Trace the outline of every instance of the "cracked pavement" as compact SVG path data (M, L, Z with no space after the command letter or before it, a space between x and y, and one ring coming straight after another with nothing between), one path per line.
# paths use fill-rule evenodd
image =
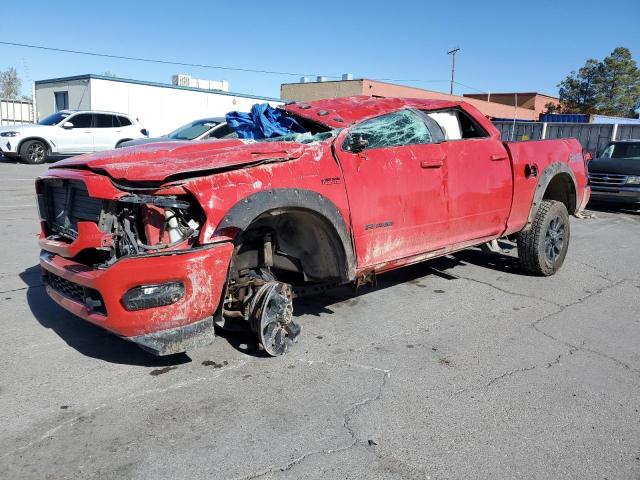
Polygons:
M571 245L564 268L553 278L528 277L519 271L513 249L504 255L487 254L475 249L380 276L375 288L343 288L297 302L294 310L304 329L298 344L288 356L272 359L256 355L251 338L235 335L217 338L213 345L179 356L156 358L66 313L46 297L37 269L37 222L32 179L45 168L0 161L0 174L5 180L0 207L5 223L0 261L0 292L4 346L0 355L0 456L0 478L201 479L406 479L529 478L533 479L640 478L640 216L637 211L598 211L593 219L572 219Z

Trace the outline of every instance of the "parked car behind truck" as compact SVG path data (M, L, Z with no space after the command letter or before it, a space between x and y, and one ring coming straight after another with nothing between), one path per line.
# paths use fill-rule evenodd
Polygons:
M237 138L237 135L227 124L224 117L211 117L190 122L163 136L158 137L144 138L122 142L118 144L117 148L121 148L150 143L168 142L183 141L187 140L191 141L230 138Z
M121 143L129 140L146 137L148 133L137 120L121 113L94 111L81 111L63 110L47 117L36 124L28 124L14 125L0 128L0 152L9 158L20 159L23 163L36 164L44 163L50 155L69 155L113 149Z
M625 140L610 142L598 158L589 163L589 181L592 191L592 200L610 201L624 203L640 203L640 140Z
M36 183L42 228L40 260L49 295L67 310L158 355L179 352L214 340L213 323L225 328L232 322L252 330L268 355L281 355L290 349L301 331L292 316L292 296L350 282L364 282L381 273L510 235L517 237L518 253L524 271L545 276L554 274L563 264L570 240L569 214L577 213L590 198L581 144L572 139L501 143L499 132L477 109L463 102L389 98L350 97L281 106L279 111L307 131L252 142L238 139L149 145L82 156L54 164Z

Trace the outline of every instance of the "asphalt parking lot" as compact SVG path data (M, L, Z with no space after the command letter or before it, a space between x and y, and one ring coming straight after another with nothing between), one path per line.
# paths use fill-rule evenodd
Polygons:
M252 348L251 339L235 336L219 337L212 346L172 357L157 358L68 314L47 298L40 280L33 178L47 167L20 165L0 159L0 208L1 228L0 284L2 347L0 351L0 478L201 479L438 479L442 478L625 479L640 477L640 211L599 207L592 219L572 219L572 243L563 269L553 278L528 277L519 271L514 250L500 256L472 250L382 276L374 288L343 289L297 303L296 311L303 330L298 346L283 358L264 358Z

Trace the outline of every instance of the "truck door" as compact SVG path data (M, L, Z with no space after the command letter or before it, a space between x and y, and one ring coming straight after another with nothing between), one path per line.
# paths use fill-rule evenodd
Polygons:
M511 206L512 196L512 168L507 151L499 140L491 137L473 118L461 109L452 109L447 111L429 112L428 115L439 123L445 131L447 138L442 146L446 153L448 168L447 190L449 195L450 225L450 243L455 244L497 235L504 231Z
M414 111L406 109L366 120L341 133L335 141L335 150L343 171L349 202L358 263L358 267L366 267L441 248L446 243L448 226L447 217L447 200L445 184L447 165L443 149L437 142L442 135L439 127L437 134L431 131L422 115Z

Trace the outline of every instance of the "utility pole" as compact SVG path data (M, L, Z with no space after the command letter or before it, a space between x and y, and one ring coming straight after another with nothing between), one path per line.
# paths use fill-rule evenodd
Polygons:
M460 47L457 47L446 53L452 55L452 60L451 77L450 90L450 94L453 95L454 89L454 85L455 63L455 56L458 51L460 51Z

